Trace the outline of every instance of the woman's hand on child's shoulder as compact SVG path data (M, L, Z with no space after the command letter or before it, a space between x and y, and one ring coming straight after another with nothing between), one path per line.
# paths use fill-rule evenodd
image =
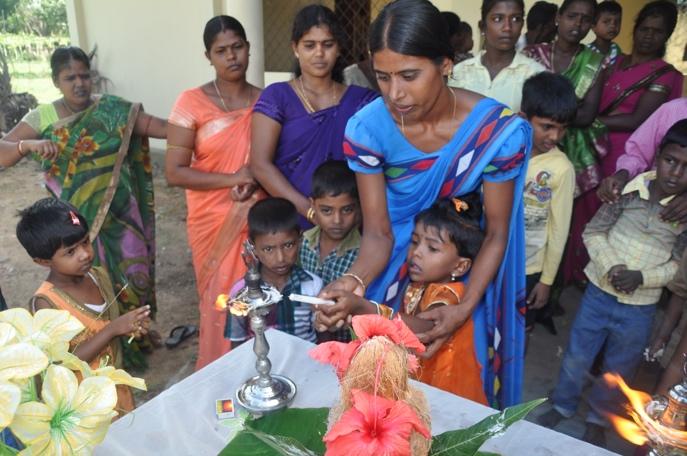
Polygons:
M131 311L121 316L114 320L108 325L114 336L121 336L129 334L133 335L136 337L146 334L150 319L150 306L145 306Z

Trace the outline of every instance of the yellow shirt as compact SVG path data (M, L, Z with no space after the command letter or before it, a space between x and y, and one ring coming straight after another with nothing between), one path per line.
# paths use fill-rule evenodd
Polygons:
M657 178L654 170L639 175L627 184L620 199L613 205L604 204L585 228L583 239L591 260L585 269L585 273L590 281L607 293L617 297L622 304L645 305L657 303L664 288L673 278L678 268L678 261L687 242L686 224L663 222L659 216L664 206L673 199L674 195L663 199L658 203L652 203L649 199L649 184ZM607 273L614 265L626 265L627 269L641 271L643 282L633 293L627 294L617 291L608 280Z
M523 198L524 203L526 242L526 275L541 273L540 282L551 286L557 273L568 235L572 211L575 185L575 174L574 167L565 154L555 147L551 151L534 156L529 161Z
M454 65L453 76L448 82L449 86L470 90L494 99L508 106L515 112L520 111L523 83L529 77L545 70L544 66L532 59L520 53L516 53L512 62L498 73L492 81L488 70L481 62L484 50L479 55Z

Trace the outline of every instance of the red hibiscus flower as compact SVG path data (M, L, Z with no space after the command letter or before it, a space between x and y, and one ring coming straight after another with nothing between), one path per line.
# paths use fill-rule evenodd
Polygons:
M410 350L414 350L418 353L425 352L425 347L410 329L405 324L399 316L392 320L390 320L378 315L361 315L353 317L352 324L356 336L363 342L377 336L383 336L387 337L396 344L399 344Z
M352 390L352 407L344 413L323 439L327 447L326 456L376 455L399 456L409 456L411 451L409 439L411 433L414 429L428 439L431 437L428 428L422 423L412 408L404 402L391 400L369 394L361 390Z
M317 361L334 366L338 378L341 379L350 365L351 360L362 342L358 339L348 343L336 342L326 342L318 345L309 351L309 355Z
M425 352L425 347L399 317L393 320L389 320L379 315L362 315L353 317L352 324L355 333L358 338L348 343L334 342L323 343L311 349L309 353L312 358L320 362L333 365L340 380L348 368L353 357L362 343L375 337L386 337L395 344L401 345L407 349L420 353ZM408 354L408 367L411 372L415 372L420 365L417 359L413 354Z

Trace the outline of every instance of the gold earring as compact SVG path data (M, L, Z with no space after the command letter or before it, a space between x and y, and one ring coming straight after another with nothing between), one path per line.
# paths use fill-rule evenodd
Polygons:
M307 212L306 214L306 218L310 223L314 224L315 210L313 207L310 207Z

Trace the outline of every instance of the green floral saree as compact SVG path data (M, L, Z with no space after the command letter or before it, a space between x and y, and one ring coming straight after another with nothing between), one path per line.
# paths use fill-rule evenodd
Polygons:
M46 175L46 186L53 195L74 205L88 222L96 254L94 264L104 266L109 272L122 314L147 304L155 312L155 218L151 158L146 138L135 136L133 130L141 106L111 95L103 95L87 110L52 123L41 132L42 137L53 140L59 146L60 154L54 162L42 162ZM145 361L135 340L132 344L124 344L125 366L145 366ZM45 105L37 109L54 109L53 105Z

